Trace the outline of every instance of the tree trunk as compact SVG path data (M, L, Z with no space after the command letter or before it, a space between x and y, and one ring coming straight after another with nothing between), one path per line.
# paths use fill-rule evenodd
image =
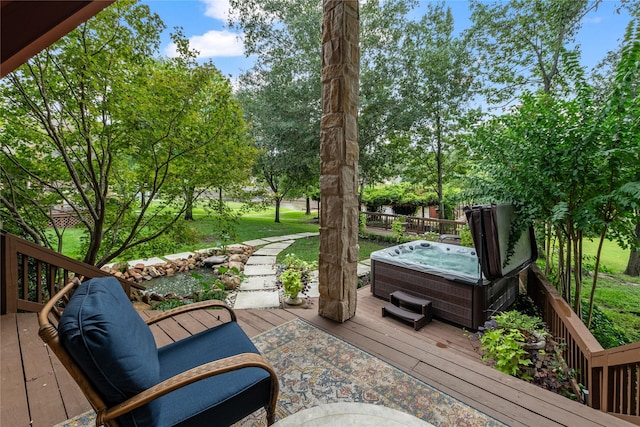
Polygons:
M437 150L436 154L437 170L437 188L439 203L439 219L446 219L445 207L443 197L443 169L442 164L443 160L442 151L442 134L441 127L440 118L438 115L436 118L436 128ZM443 225L441 225L440 233L442 234L444 230L442 229Z
M192 187L187 187L185 190L186 206L184 219L187 221L192 221L194 220L193 215L193 202L194 188Z
M586 324L587 328L590 328L592 319L595 292L597 284L602 249L604 241L606 237L607 226L605 225L602 230L601 233L597 251L592 286L589 303L587 320Z
M627 266L624 272L624 274L634 277L640 276L640 251L632 249L629 258ZM640 222L638 222L635 227L636 243L640 243Z
M307 195L306 200L306 210L305 215L311 215L310 199Z
M219 213L222 214L224 213L223 204L223 190L221 186L218 190L218 200L219 204L218 205Z
M275 221L276 223L280 223L280 207L282 199L283 198L277 197L275 199Z

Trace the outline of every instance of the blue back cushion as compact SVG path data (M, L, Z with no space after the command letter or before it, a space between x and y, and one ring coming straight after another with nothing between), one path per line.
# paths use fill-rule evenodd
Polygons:
M158 383L160 378L158 355L156 345L151 331L133 307L117 279L113 277L93 278L79 286L66 306L58 326L61 342L74 360L81 368L108 406L116 404ZM120 424L130 426L154 426L158 408L153 402L119 419Z

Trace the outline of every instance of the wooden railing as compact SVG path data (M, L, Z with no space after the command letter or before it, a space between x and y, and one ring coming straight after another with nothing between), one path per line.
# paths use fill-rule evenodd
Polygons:
M446 234L459 235L461 227L466 223L452 220L441 220L441 219L406 216L404 219L404 231L408 233L422 234L428 232L434 232L440 234ZM387 229L391 229L393 222L401 217L400 215L374 212L361 212L366 216L367 220L366 225L369 227L374 227Z
M0 314L13 313L20 311L38 312L49 298L74 276L88 278L108 276L109 274L95 267L70 258L53 251L0 230ZM124 280L120 281L128 295L131 291L131 287L141 288L140 286Z
M566 343L563 355L568 366L576 370L577 381L586 387L588 393L586 399L589 406L611 414L630 422L640 425L640 342L610 349L605 351L567 303L543 274L537 266L533 265L530 269L527 278L527 290L529 295L543 311L543 316L553 336Z

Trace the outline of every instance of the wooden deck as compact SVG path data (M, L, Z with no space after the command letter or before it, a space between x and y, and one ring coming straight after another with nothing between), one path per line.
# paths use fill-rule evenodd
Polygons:
M360 290L356 317L342 325L317 316L317 305L309 309L236 310L239 322L248 335L254 336L297 317L302 318L358 347L371 353L441 390L509 425L516 426L631 426L626 422L503 374L482 364L460 328L435 320L419 331L391 319L381 317L381 308L386 302L372 296L367 287ZM0 426L50 426L91 409L88 403L54 356L50 356L37 333L38 327L36 315L31 313L5 315L1 317L0 353L1 369L0 400ZM210 311L194 314L183 315L178 321L169 321L153 327L153 333L160 346L216 324L219 320Z

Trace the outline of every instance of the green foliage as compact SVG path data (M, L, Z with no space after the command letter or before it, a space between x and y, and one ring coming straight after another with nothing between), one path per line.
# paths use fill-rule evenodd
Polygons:
M393 237L396 242L400 242L405 236L405 230L404 230L406 222L406 217L400 216L392 222L391 228Z
M527 315L516 310L509 310L511 311L506 311L493 316L493 318L496 322L499 328L508 329L516 329L522 331L526 331L530 333L544 333L544 323L539 317Z
M596 306L594 306L590 331L601 345L606 349L616 347L630 343L631 341L620 328L619 328L610 320L608 316L604 313Z
M466 224L460 229L459 233L460 237L460 243L462 246L469 247L474 247L474 243L473 240L472 235L468 226Z
M492 316L480 330L477 335L480 342L483 360L493 360L497 369L510 375L517 376L524 379L531 380L532 376L522 368L532 365L531 356L524 347L525 343L534 342L547 335L542 320L538 317L528 315L516 310L511 310Z
M528 1L488 2L473 0L471 4L471 20L473 24L467 32L468 40L485 60L480 64L482 75L486 80L485 95L489 104L498 104L503 105L513 101L524 88L531 88L549 93L555 92L563 95L570 86L570 76L566 75L567 66L565 62L568 53L577 54L580 48L574 44L576 35L586 14L597 6L598 2L589 2L585 0L559 1L534 0Z
M468 150L461 137L467 118L477 115L471 108L471 102L478 87L476 75L477 57L472 51L467 40L455 33L453 15L445 2L427 2L427 11L424 16L408 25L406 37L403 41L400 58L404 80L398 89L402 96L404 109L401 116L405 123L404 134L410 141L404 161L403 176L427 186L435 196L441 218L448 218L445 214L446 185L455 181L458 174L462 174L468 159Z
M526 379L530 379L531 376L522 373L522 368L532 364L527 351L523 349L524 337L520 331L515 329L500 329L499 328L486 330L479 338L482 345L482 350L486 353L481 357L484 360L492 359L495 363L495 367L500 371L513 376L521 376Z
M363 234L365 232L367 224L367 218L366 214L362 213L360 213L359 216L359 234Z
M0 179L13 185L1 187L2 219L37 243L59 250L63 230L55 228L52 233L45 233L51 206L62 204L80 218L85 240L83 262L100 266L140 245L139 254L159 251L171 245L167 238L152 248L150 242L166 233L212 184L226 187L246 180L255 154L238 104L232 97L230 82L211 64L198 64L184 36L179 31L171 37L178 47L178 56L159 60L160 36L165 26L157 15L150 13L148 6L132 0L122 0L103 11L36 56L9 76L0 89L0 113L3 119L0 147ZM3 214L13 212L9 218Z
M194 302L204 301L211 300L219 300L224 301L227 295L227 291L225 290L224 286L220 281L216 280L205 280L202 275L192 272L191 275L197 279L202 289L201 291L194 292L193 297Z
M287 268L280 274L279 279L283 287L284 291L284 295L291 298L296 298L301 291L303 290L302 273L300 270L292 268Z
M188 301L181 297L173 297L169 298L166 298L154 304L152 307L155 310L160 310L164 311L168 310L185 305L189 303Z
M426 240L435 242L436 241L439 239L440 235L438 232L433 231L429 231L424 233L422 234L424 235L420 236Z
M284 295L291 298L296 298L300 292L306 294L309 284L311 271L317 268L317 262L310 262L304 260L293 253L288 253L284 258L282 264L278 266L278 281L284 291Z
M411 184L407 182L402 182L383 186L367 187L366 186L361 196L362 200L367 206L368 210L376 212L383 205L391 206L395 209L403 210L405 215L410 215L414 214L417 208L437 205L438 201L438 197L436 193L427 191L419 185Z
M177 253L183 246L199 240L201 237L197 228L194 227L188 222L180 220L173 225L173 227L157 237L151 240L135 246L123 252L120 257L128 260L133 259L150 258L165 254Z

